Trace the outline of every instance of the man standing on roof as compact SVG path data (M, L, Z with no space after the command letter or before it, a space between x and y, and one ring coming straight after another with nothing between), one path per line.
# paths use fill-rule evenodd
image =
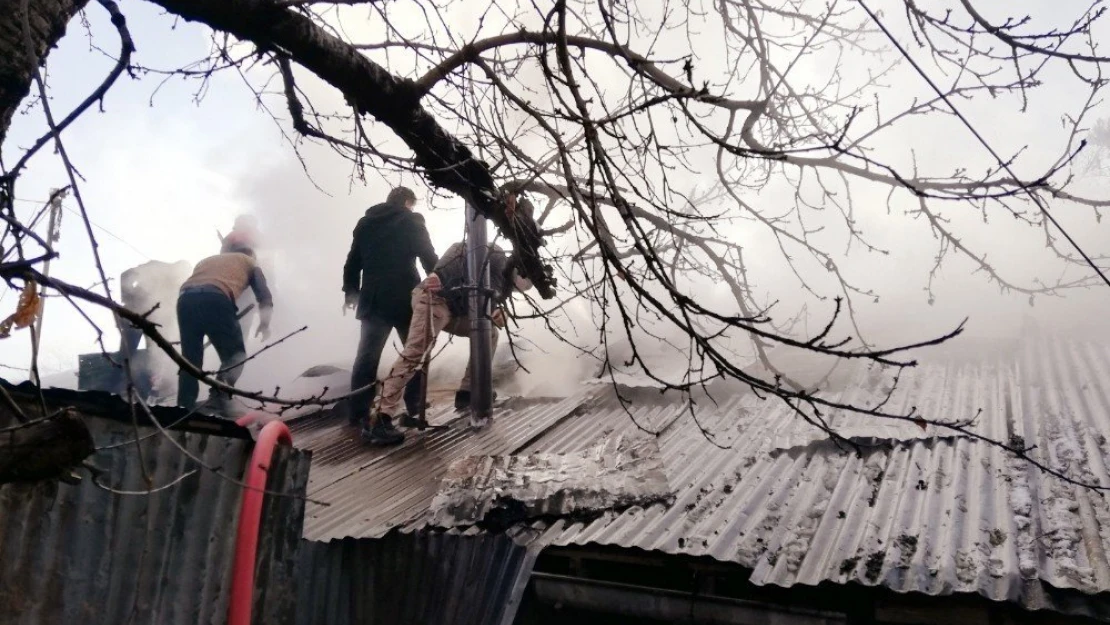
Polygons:
M390 445L403 443L404 435L395 428L394 419L400 417L401 425L420 425L411 415L400 410L402 390L433 345L436 337L442 330L457 336L470 336L469 314L468 267L465 243L454 243L445 253L430 275L411 292L413 315L404 349L393 365L383 384L378 409L369 427L362 431L362 438L373 445ZM494 292L491 335L492 351L496 350L499 329L505 327L505 312L503 306L514 288L524 292L532 287L532 283L518 274L515 263L498 245L489 245L488 254L490 289ZM470 383L472 363L468 362L467 368L455 397L456 409L468 408L470 404ZM532 204L525 199L519 199L516 209L531 214Z
M352 243L343 271L344 310L357 308L356 316L361 322L361 335L351 375L351 390L369 387L375 382L381 355L391 331L395 330L403 342L408 339L412 310L410 302L411 291L421 281L414 264L418 259L427 275L436 266L437 256L428 233L423 216L415 212L416 197L412 190L399 186L391 191L384 202L369 208L354 229ZM374 390L368 389L350 400L348 418L352 425L362 425L369 416ZM407 406L414 407L420 396L420 379L413 379L404 393Z
M174 340L171 324L165 322L173 320L173 311L169 304L181 285L190 275L192 268L187 261L172 263L152 260L141 265L128 269L121 274L120 287L121 304L133 312L148 316L148 318L164 327L162 334L170 340ZM119 352L131 354L137 350L144 333L121 318L121 340Z
M207 335L220 358L221 363L217 379L233 387L242 372L241 364L246 357L243 333L236 317L237 309L235 302L249 286L253 290L259 305L260 321L255 335L265 341L269 336L269 326L273 308L272 297L262 270L258 267L253 249L243 244L225 245L225 252L203 259L197 264L191 276L181 287L177 305L178 322L180 327L182 356L198 368L203 370L204 339ZM179 371L178 404L189 409L194 406L199 390L198 380L187 372ZM209 405L214 411L223 414L233 413L233 405L231 395L213 389L210 393Z
M187 261L172 263L153 260L122 272L120 283L120 293L121 303L132 312L147 316L147 319L159 325L161 333L168 341L176 341L176 320L172 303L181 285L190 275L192 268ZM133 378L150 378L155 374L150 368L150 358L158 358L155 352L148 353L146 360L136 358L139 345L143 337L143 331L117 315L117 324L121 334L119 359L129 359L133 365L141 361L147 364L146 370L132 369ZM114 390L124 396L129 381L126 372L121 368L117 373ZM141 395L146 396L151 389L147 388Z

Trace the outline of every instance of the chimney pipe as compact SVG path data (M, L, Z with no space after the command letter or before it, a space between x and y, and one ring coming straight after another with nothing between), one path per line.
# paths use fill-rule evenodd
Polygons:
M470 361L472 369L470 379L471 401L471 425L484 425L492 415L492 361L491 338L492 331L488 253L487 220L468 202L466 208L467 228L467 258L469 290L470 344Z

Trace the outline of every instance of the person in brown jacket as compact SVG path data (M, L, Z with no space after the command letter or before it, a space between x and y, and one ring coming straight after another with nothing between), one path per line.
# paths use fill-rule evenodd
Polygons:
M244 244L225 246L225 252L202 260L197 264L191 276L181 287L177 303L177 312L181 338L181 348L183 357L198 368L203 369L204 337L208 336L222 363L216 379L233 386L243 372L241 364L246 355L243 332L236 317L236 301L249 286L258 300L260 320L256 333L264 341L268 338L273 302L263 273L257 264L253 250ZM182 370L179 374L178 405L192 409L199 393L198 379ZM231 395L211 391L209 404L214 411L225 414L232 410Z

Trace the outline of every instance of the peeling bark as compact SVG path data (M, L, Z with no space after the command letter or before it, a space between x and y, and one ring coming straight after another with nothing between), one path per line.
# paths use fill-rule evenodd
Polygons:
M36 68L42 65L47 55L65 33L67 23L86 4L88 0L0 0L0 145L4 140L12 118L20 103L29 93ZM27 33L28 26L31 43L32 54L28 54ZM22 7L26 2L29 14L25 18Z

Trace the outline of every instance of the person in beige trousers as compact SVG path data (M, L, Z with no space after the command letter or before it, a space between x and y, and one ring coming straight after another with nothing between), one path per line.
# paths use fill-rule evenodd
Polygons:
M436 337L444 331L457 336L469 336L468 291L462 288L467 282L466 247L464 243L455 243L445 252L431 274L412 291L412 318L404 348L384 380L376 412L372 417L370 427L362 431L363 439L373 445L394 445L404 442L404 434L397 429L394 420L411 423L410 415L403 414L402 403L405 386L420 366L426 353L433 347ZM505 315L502 305L514 289L525 291L532 287L531 282L519 275L504 251L495 244L488 249L490 288L494 291L491 340L495 351L499 335L498 329L505 326ZM472 364L468 362L466 372L456 393L456 408L469 407L469 388Z

